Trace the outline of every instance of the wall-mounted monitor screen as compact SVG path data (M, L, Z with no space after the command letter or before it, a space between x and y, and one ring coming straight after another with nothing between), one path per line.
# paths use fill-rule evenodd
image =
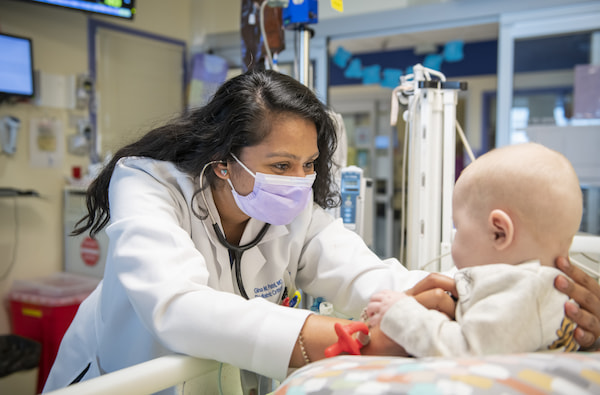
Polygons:
M0 34L0 96L10 96L33 97L34 93L33 61L32 50L32 39L4 34Z
M99 14L113 16L126 19L133 19L135 12L135 0L24 0L31 2L57 6Z

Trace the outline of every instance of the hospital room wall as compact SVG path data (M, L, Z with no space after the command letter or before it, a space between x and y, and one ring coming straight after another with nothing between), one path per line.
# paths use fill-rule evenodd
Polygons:
M76 120L88 117L87 110L68 109L59 104L39 106L32 102L0 105L0 118L9 114L21 120L16 152L13 156L0 155L0 186L36 190L41 197L0 198L0 296L3 300L3 306L0 310L0 333L8 333L10 328L5 298L14 280L45 276L63 270L63 190L73 167L81 167L84 172L89 162L87 157L71 155L64 150L60 164L55 167L32 167L30 151L30 130L33 120L56 120L62 124L59 144L66 146L68 136L76 133ZM14 1L1 1L0 6L0 32L33 38L34 66L37 71L56 77L56 81L63 82L62 77L75 76L88 73L88 15L82 12ZM206 35L239 30L240 0L179 0L173 3L156 0L144 0L138 3L139 12L131 22L109 17L93 16L95 20L187 42L188 48L202 43ZM328 2L321 2L322 18L332 18L343 16L330 9ZM371 10L394 7L394 0L373 0ZM359 0L350 8L356 12L364 9ZM51 95L50 101L61 99Z
M88 166L87 158L64 154L62 165L55 168L35 168L30 165L29 142L31 120L46 118L61 120L63 127L62 143L66 144L66 137L77 131L73 121L87 115L87 111L20 103L15 105L0 104L0 117L10 114L22 119L16 154L12 156L0 155L0 185L22 189L35 189L42 197L0 198L0 285L0 296L4 297L15 279L43 276L62 270L63 266L62 191L73 166ZM87 30L88 16L80 12L14 1L0 1L0 32L31 37L34 41L34 63L37 70L60 76L88 73ZM93 17L105 22L185 41L189 48L202 44L207 36L227 33L236 38L240 20L240 0L181 0L174 2L155 0L142 0L139 4L140 11L133 21L122 21L107 17ZM331 9L328 1L319 1L320 25L326 28L333 33L338 25L325 23L338 19L399 8L397 0L346 0L343 15ZM9 327L6 309L0 309L0 333L8 333ZM470 14L468 6L473 0L462 0L455 5L463 8L460 13ZM535 4L567 4L567 0L535 0ZM469 111L475 118L466 121L478 129L477 111ZM401 2L403 7L423 3L423 0L409 0ZM354 28L360 30L373 29L381 26L361 26L350 24ZM426 0L426 4L447 3L443 0ZM469 109L478 104L474 94L473 101L468 103ZM510 0L501 4L517 4L518 0ZM486 86L495 85L488 80L481 83Z
M76 156L64 151L57 166L33 167L30 149L30 127L42 119L59 121L62 125L61 134L55 143L66 147L67 137L76 132L76 120L88 117L87 110L66 108L58 94L51 94L44 105L36 105L35 101L12 104L4 103L0 105L0 118L9 114L20 119L21 125L18 136L16 153L11 156L0 154L0 186L25 190L34 189L41 197L0 197L0 296L3 300L3 306L0 310L0 333L8 333L10 329L5 297L15 279L22 279L49 275L63 270L63 189L73 166L79 166L85 171L89 162L87 156ZM0 6L0 32L33 39L34 65L36 70L55 77L61 83L61 77L74 76L88 72L87 24L88 16L81 12L34 4L25 4L13 1L1 1ZM94 16L94 19L176 39L189 42L191 18L191 0L168 2L157 0L144 0L141 6L143 10L131 21L121 21L114 18Z

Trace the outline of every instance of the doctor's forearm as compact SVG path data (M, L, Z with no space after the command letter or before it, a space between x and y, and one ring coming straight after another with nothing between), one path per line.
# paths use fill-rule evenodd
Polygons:
M294 368L301 367L307 364L300 342L300 335L306 356L311 363L325 358L325 349L338 341L338 337L335 332L334 325L337 321L344 325L356 322L337 318L313 314L308 316L297 340L291 357L289 367ZM371 329L370 333L371 339L370 343L361 349L361 355L368 355L408 356L403 347L396 343L388 337L377 327Z
M312 314L307 317L299 337L296 342L290 361L289 367L294 368L302 367L307 364L300 345L300 335L301 337L305 355L312 362L325 358L324 352L326 348L338 341L334 328L334 325L337 321L345 325L353 321L332 317Z
M360 350L362 355L394 356L408 357L409 355L403 347L389 337L381 330L379 326L370 328L370 342Z

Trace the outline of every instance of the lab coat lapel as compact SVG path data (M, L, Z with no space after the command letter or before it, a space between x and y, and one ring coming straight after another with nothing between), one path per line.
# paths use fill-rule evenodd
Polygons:
M209 256L205 253L206 264L211 276L209 280L209 285L220 290L232 293L236 293L236 288L231 280L233 277L230 262L228 250L219 242L217 237L214 232L210 219L207 219L202 222L205 232L207 244L209 244L213 255ZM211 259L214 263L209 262Z
M232 293L238 293L237 288L232 281L234 277L230 263L229 254L227 248L220 243L214 230L211 217L209 216L203 220L198 221L203 228L203 237L205 236L209 242L212 253L212 257L205 254L205 260L214 260L214 264L207 262L206 264L209 271L214 270L210 277L216 277L209 280L210 285L220 290ZM212 195L211 189L207 188L204 192L206 196L207 203L217 223L221 230L222 227Z
M243 254L241 264L242 276L248 297L252 298L254 294L253 289L257 286L262 286L265 280L259 276L260 271L267 262L267 257L265 257L261 251L261 245L272 240L276 239L289 233L287 226L277 226L271 225L262 240L258 243L257 247L250 249ZM251 218L246 227L241 240L240 245L251 243L265 224L262 222ZM274 269L280 264L287 265L287 262L281 262L278 261L270 263Z

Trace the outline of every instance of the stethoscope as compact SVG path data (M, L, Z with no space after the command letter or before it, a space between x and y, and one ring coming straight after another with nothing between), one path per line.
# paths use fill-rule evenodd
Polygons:
M203 185L204 172L208 166L217 163L224 163L221 161L213 161L207 163L203 168L200 177L201 194L205 204L208 213L211 219L212 225L219 241L222 245L228 249L231 267L232 265L234 267L237 285L242 297L249 299L244 287L241 272L241 262L242 254L249 249L257 245L263 238L271 224L266 223L259 232L255 239L249 243L241 246L237 246L232 244L227 241L217 222L211 213L204 191Z

